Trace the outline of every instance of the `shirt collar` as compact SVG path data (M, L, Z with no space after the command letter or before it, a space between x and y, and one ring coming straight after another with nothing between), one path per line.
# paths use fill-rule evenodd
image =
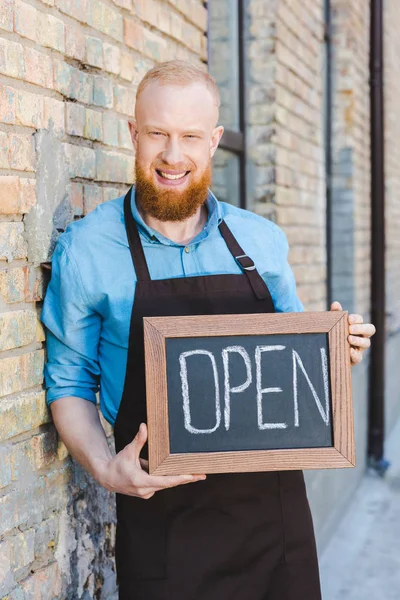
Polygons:
M189 245L198 243L205 239L214 231L215 231L222 220L221 207L217 199L210 189L206 202L206 206L208 210L208 218L206 223L201 232L191 241ZM133 185L131 196L131 206L132 214L138 226L139 231L146 239L152 243L161 243L165 245L175 246L179 246L183 245L175 242L164 236L159 232L146 224L140 214L137 207L135 197L135 188Z

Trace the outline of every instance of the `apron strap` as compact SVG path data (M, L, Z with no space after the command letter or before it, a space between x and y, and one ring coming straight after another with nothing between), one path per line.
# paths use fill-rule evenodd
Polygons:
M270 298L270 293L266 284L258 272L252 259L247 255L245 253L230 230L225 221L222 221L219 226L220 232L226 244L232 255L240 266L247 277L255 295L259 299L263 299Z
M132 186L124 197L124 212L125 224L129 246L135 271L138 281L150 281L150 276L148 266L145 257L142 244L140 239L138 230L132 214L131 206L131 202Z

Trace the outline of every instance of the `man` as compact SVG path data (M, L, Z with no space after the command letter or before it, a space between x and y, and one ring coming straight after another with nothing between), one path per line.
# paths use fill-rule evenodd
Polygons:
M211 76L189 64L172 60L149 71L138 87L135 118L129 125L136 154L136 186L124 197L101 205L86 218L69 226L57 243L53 259L53 270L42 313L48 332L48 363L45 370L49 402L57 430L71 453L101 485L117 494L116 564L121 600L319 600L320 592L314 537L302 472L174 476L150 476L146 470L146 424L143 334L143 316L299 311L304 310L296 295L294 278L287 261L288 246L284 234L276 225L254 214L217 201L210 191L211 161L224 130L218 123L219 90ZM356 314L350 318L351 361L359 362L375 329ZM104 418L114 425L116 455L111 454L95 406L97 389ZM253 260L257 270L245 270ZM338 302L331 309L342 310Z

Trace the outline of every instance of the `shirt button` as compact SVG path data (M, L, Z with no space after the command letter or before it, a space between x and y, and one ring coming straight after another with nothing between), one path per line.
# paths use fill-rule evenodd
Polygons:
M190 248L189 247L185 247L184 250L186 253L190 253Z

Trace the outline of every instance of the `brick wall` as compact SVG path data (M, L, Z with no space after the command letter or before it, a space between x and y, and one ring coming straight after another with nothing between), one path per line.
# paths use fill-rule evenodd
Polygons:
M247 77L249 180L249 193L252 210L276 221L286 232L291 249L290 259L297 281L299 295L308 310L325 310L326 302L325 196L322 127L322 104L323 18L322 1L254 0L247 5L247 38L248 54Z
M332 5L333 36L332 40L334 73L333 84L334 93L332 150L333 154L332 209L332 261L333 291L334 297L343 303L349 310L359 312L367 317L370 310L370 147L369 38L369 5L361 0L350 3L340 0L333 0Z
M400 25L400 7L395 1L389 0L385 3L384 22L384 84L385 144L385 195L386 229L386 326L388 335L386 349L386 388L385 392L386 406L386 431L389 432L395 424L399 414L398 400L399 396L399 380L398 369L400 349L400 202L400 150L399 139L400 129L398 101L400 94L400 68L398 59L400 48L398 32Z
M115 589L113 554L114 534L114 509L112 498L71 461L51 422L51 416L46 407L42 385L44 354L44 335L38 320L45 276L39 264L49 260L58 232L72 219L81 217L100 203L117 196L133 181L133 155L126 122L134 113L136 87L143 74L157 62L174 58L187 59L201 65L206 58L206 11L201 0L2 0L0 11L0 596L13 600L47 600L51 598L109 598Z
M387 294L388 332L392 334L400 332L400 189L400 124L398 107L400 94L400 67L398 59L400 50L400 42L398 34L400 21L400 6L394 0L389 0L385 6L384 31L384 44L385 124L385 183L386 205L386 248L387 276L386 280Z

